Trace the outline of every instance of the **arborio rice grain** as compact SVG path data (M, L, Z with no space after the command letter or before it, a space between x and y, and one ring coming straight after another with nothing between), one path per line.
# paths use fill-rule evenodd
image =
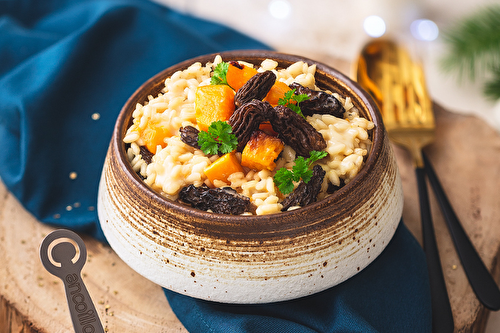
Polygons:
M278 160L274 171L263 170L259 171L245 169L245 173L237 172L228 177L229 184L222 181L216 181L212 184L204 174L204 169L220 156L215 155L208 157L203 152L180 141L179 128L189 125L197 128L195 114L195 93L197 86L210 85L210 75L216 65L222 61L221 56L216 56L213 63L195 63L183 71L178 71L165 80L165 87L157 97L149 96L145 104L137 104L133 115L133 123L127 131L123 142L130 145L127 152L132 168L143 177L146 184L164 196L172 200L177 200L180 189L190 184L197 186L205 184L211 187L221 187L230 186L239 193L250 198L252 203L257 207L256 215L279 213L282 207L280 203L282 196L274 185L273 178L274 172L282 167L291 169L294 165L295 153L289 146L285 146ZM306 119L323 136L327 144L328 156L317 162L327 172L318 199L326 197L329 183L338 186L348 182L357 175L371 146L368 131L375 126L372 122L359 116L357 111L350 99L334 94L337 99L342 102L346 110L346 119L340 119L330 115L314 115ZM262 62L257 71L273 70L278 80L289 84L296 82L306 87L317 90L314 77L317 66L298 62L284 69L277 69L277 62L268 58ZM141 134L147 126L161 126L168 135L164 140L166 147L158 145L149 165L143 160L139 147L145 144ZM242 63L248 66L255 67L250 63ZM235 155L241 160L241 153Z

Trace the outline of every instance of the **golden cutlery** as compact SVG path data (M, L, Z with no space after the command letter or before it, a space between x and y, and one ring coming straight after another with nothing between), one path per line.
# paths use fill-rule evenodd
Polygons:
M480 302L491 310L500 310L500 290L465 232L452 207L427 156L422 152L422 148L434 141L435 124L432 103L427 91L422 67L411 59L406 49L389 40L376 40L364 46L356 68L356 79L360 85L372 95L380 108L386 129L391 140L409 151L414 161L421 208L423 243L428 262L433 312L433 330L437 332L453 331L453 320L437 248L432 222L425 179L426 175L434 191L469 282Z
M432 305L432 320L433 332L453 332L454 328L453 317L442 269L432 221L425 177L424 165L421 150L425 146L433 141L435 125L432 106L425 87L422 68L412 62L407 52L393 42L384 40L375 40L364 47L357 63L356 79L359 84L373 96L379 107L390 140L408 150L412 156L415 167L418 187L423 240L423 246L427 260Z

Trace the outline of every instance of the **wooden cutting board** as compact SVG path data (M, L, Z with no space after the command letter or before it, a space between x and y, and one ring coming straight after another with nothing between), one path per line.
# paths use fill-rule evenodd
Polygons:
M500 198L498 194L500 186L500 136L482 121L474 117L450 113L435 104L437 127L437 141L426 150L458 216L476 248L498 281L500 274L499 255L500 247ZM71 332L72 328L62 283L44 269L39 260L38 249L41 239L54 229L39 222L29 214L0 182L0 332L32 332L61 333ZM110 248L88 237L83 236L88 249L88 261L83 270L83 278L93 299L102 322L107 332L186 332L170 308L161 288L146 280L124 264ZM431 205L443 268L450 297L457 332L483 332L488 316L488 311L480 305L467 281L434 197L431 192ZM420 242L419 204L414 173L409 157L405 151L395 147L405 192L404 221Z

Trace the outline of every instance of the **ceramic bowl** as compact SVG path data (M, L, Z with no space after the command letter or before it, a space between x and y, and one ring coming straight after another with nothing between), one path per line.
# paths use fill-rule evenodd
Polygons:
M297 61L317 64L316 82L319 87L350 97L362 115L374 122L375 126L371 133L373 145L363 168L353 180L332 195L318 202L293 211L261 216L234 216L210 213L194 209L162 197L146 185L132 169L127 159L123 139L136 104L146 101L148 95L156 96L163 86L165 78L197 61L203 64L214 59L215 54L198 57L178 64L163 71L144 83L127 101L118 117L103 169L98 198L98 215L104 233L114 251L133 269L148 279L170 290L197 298L227 303L265 303L292 299L316 293L336 285L360 272L382 252L391 239L401 218L403 203L401 181L394 156L376 104L367 93L347 77L331 67L306 58L267 51L220 52L224 61L241 60L259 65L266 57L278 61L280 67L286 67Z

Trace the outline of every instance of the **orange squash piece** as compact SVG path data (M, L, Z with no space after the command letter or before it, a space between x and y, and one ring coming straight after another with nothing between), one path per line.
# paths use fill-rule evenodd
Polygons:
M158 145L165 149L166 144L163 139L172 135L167 127L162 127L159 123L149 122L146 128L141 132L140 137L143 139L148 150L154 154Z
M274 136L277 136L278 134L272 127L271 123L268 121L264 121L266 122L262 122L259 126L259 129L267 134Z
M273 107L277 105L278 105L279 98L280 99L284 97L286 92L290 90L291 90L286 83L280 81L276 81L274 85L271 88L264 100L265 101L269 102Z
M204 169L205 174L212 183L213 184L214 180L219 180L223 181L227 183L227 178L232 174L236 172L242 172L244 171L239 161L234 152L232 152L223 155L216 160L211 164Z
M197 88L195 98L195 115L199 129L206 132L212 122L219 121L227 121L233 113L235 108L234 101L234 92L228 85L209 85L205 86L201 86Z
M256 170L264 170L262 169L272 170L276 167L275 160L283 149L285 144L278 138L258 130L253 133L250 139L245 146L242 153L241 165Z
M243 69L241 69L231 64L230 63L226 74L226 78L228 85L236 91L242 87L249 79L257 73L256 69L243 65Z

